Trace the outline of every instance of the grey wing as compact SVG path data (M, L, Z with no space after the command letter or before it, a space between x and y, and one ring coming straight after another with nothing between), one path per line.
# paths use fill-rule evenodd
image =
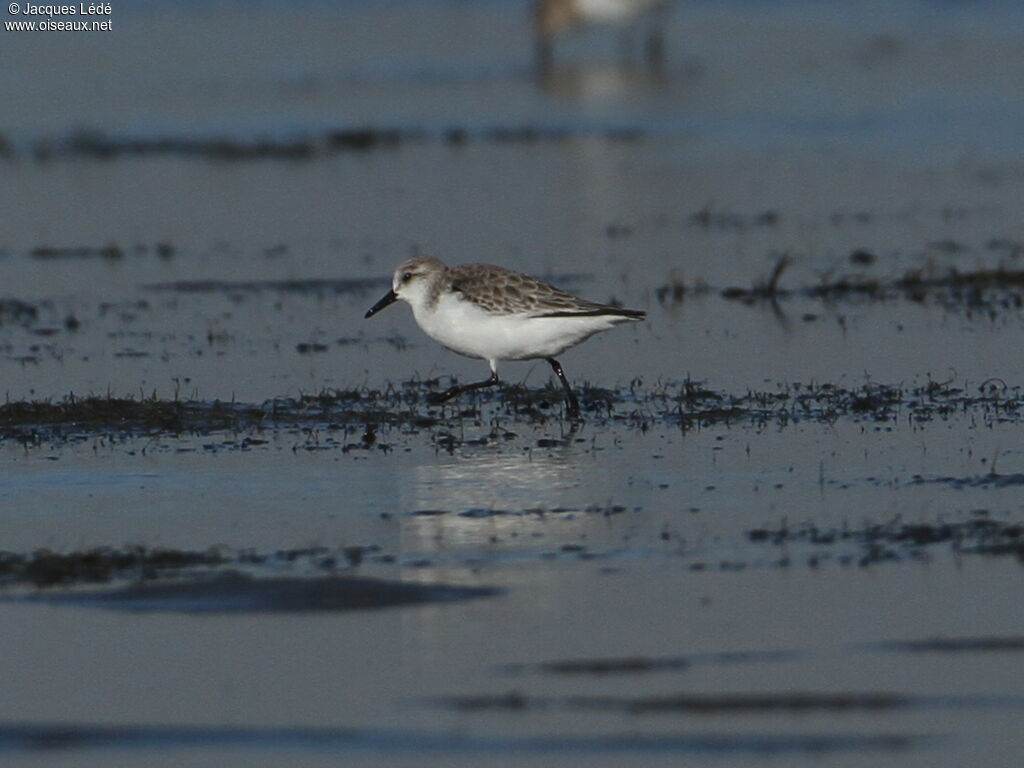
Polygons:
M462 294L463 298L477 304L487 311L502 314L536 314L541 316L548 311L577 311L596 308L600 306L580 299L567 292L524 274L493 265L472 264L449 268L449 288Z

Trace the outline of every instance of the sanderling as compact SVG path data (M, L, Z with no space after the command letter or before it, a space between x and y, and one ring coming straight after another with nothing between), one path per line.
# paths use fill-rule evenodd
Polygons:
M648 61L655 64L662 59L664 50L663 37L663 28L668 7L672 0L533 0L533 21L537 61L542 69L548 69L552 63L555 41L574 30L590 26L606 25L623 27L628 31L643 25L647 27L645 50Z
M497 362L544 358L549 363L564 388L568 415L573 418L580 416L578 402L555 356L595 334L621 323L644 319L646 312L586 301L530 276L501 267L483 264L469 264L449 267L436 258L416 256L401 263L395 271L391 290L365 313L367 319L399 299L411 305L416 322L427 335L458 354L488 361L492 375L486 380L450 388L432 397L432 402L444 402L464 392L498 384Z

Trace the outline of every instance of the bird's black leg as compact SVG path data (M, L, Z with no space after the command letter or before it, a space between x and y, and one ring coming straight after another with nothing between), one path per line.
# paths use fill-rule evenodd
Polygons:
M535 45L535 64L536 72L539 76L544 77L550 75L552 71L554 60L554 45L553 41L546 38L539 38Z
M658 6L649 15L647 29L647 35L644 48L646 62L651 69L657 72L661 70L664 63L665 55L664 30L667 22L667 11L665 6Z
M497 385L500 381L495 371L493 370L489 379L464 385L453 386L442 392L433 394L428 397L428 401L433 404L437 404L445 402L465 392Z
M665 57L664 50L664 39L660 29L651 31L645 43L645 57L648 65L653 69L658 70L663 66Z
M570 418L575 419L579 418L580 414L578 401L572 390L559 362L553 358L546 358L562 385L566 394L567 413Z
M636 38L640 30L638 24L633 23L624 27L621 33L619 41L619 47L620 55L623 65L626 66L632 61L634 53Z

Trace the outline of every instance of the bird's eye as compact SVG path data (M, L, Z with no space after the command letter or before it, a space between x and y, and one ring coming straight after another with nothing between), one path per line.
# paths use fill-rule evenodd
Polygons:
M413 275L411 272L406 272L402 274L401 280L404 284L408 282L412 279Z

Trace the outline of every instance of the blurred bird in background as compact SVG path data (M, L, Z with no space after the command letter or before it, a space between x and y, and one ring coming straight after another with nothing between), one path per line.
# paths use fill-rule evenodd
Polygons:
M630 48L637 34L642 34L644 39L644 58L653 66L660 64L664 56L664 28L671 0L535 0L533 6L533 19L536 63L541 70L546 70L553 66L556 42L573 33L592 27L619 27L622 31L624 48Z

